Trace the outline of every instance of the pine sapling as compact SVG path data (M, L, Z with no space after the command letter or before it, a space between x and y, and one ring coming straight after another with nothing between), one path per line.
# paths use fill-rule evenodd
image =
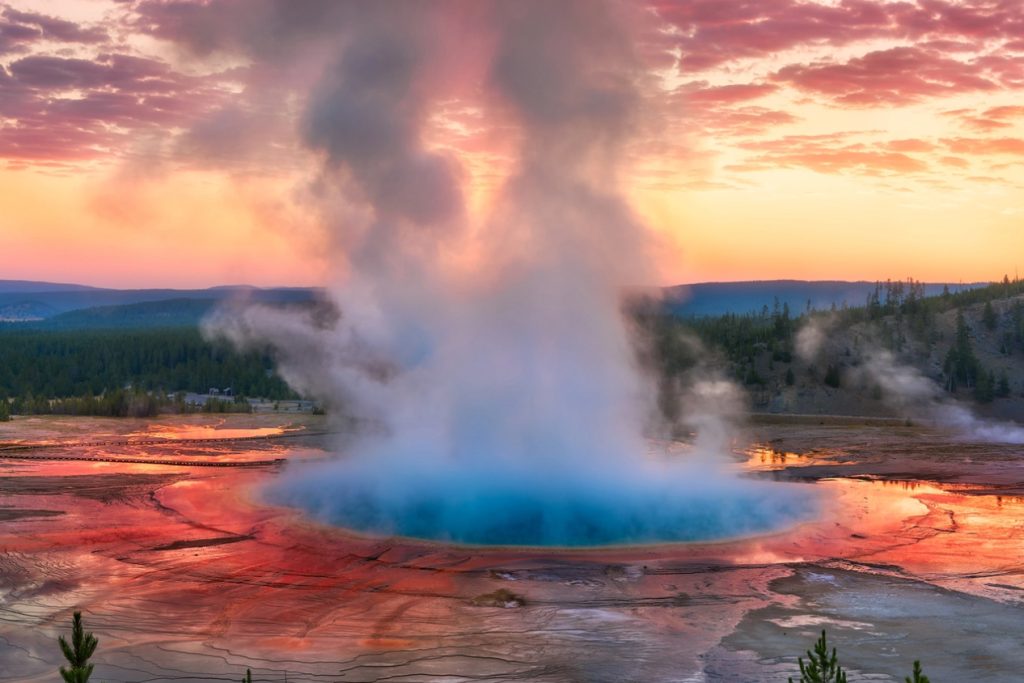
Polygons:
M73 615L73 628L70 646L63 636L59 636L58 641L63 654L70 666L66 668L61 666L59 671L65 683L87 683L95 666L88 661L95 651L98 641L91 632L85 632L82 622L81 612L76 611Z
M808 660L806 665L802 657L798 659L801 676L797 683L847 683L847 676L838 664L836 648L832 649L831 655L829 655L826 634L823 630L820 638L816 641L813 651L807 651ZM795 683L791 677L788 683Z
M915 660L913 668L913 673L912 677L905 677L905 683L930 683L930 679L922 673L923 671L919 660Z

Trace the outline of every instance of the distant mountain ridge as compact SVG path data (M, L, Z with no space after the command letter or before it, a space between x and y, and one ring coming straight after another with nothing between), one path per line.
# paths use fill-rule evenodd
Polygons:
M322 294L322 289L297 287L261 288L242 285L223 286L204 289L146 289L128 290L96 288L79 285L7 280L0 280L0 322L12 323L50 320L69 312L124 306L135 306L146 303L182 301L207 302L206 310L219 301L250 300L265 303L299 303L314 300ZM123 312L111 311L98 311L90 317L100 324L105 320L120 320L125 324L134 314L146 318L156 311L136 308ZM184 324L193 324L187 320L199 321L201 305L191 305L193 316L171 315ZM79 322L84 325L89 316L80 316ZM179 313L184 309L178 304Z
M94 307L69 311L61 313L35 323L31 327L41 329L69 329L183 327L194 326L220 302L215 299L200 299L178 298L150 302Z
M770 281L712 282L673 286L664 289L666 307L676 315L701 317L728 314L744 314L760 312L766 305L771 311L777 302L780 307L788 306L793 314L804 313L809 304L814 310L828 310L833 304L839 309L845 304L850 307L863 306L869 294L874 291L878 283L866 281L827 281L771 280ZM939 295L947 287L953 292L985 286L990 283L925 283L925 296Z
M47 292L92 290L101 289L95 287L84 285L65 283L56 283L36 281L20 280L6 280L0 279L0 293L24 293Z
M325 292L322 288L299 287L262 288L245 285L228 285L199 289L107 289L81 285L15 280L0 280L0 323L6 328L22 326L55 329L83 329L97 327L195 326L217 303L233 301L252 301L275 304L304 303L321 299ZM788 306L793 314L804 312L809 302L814 309L863 305L878 283L872 282L774 280L764 281L695 283L664 288L665 306L673 314L688 317L716 316L728 313L743 314L759 312L765 307ZM924 286L927 295L940 294L946 286L952 291L976 288L988 283L931 283Z

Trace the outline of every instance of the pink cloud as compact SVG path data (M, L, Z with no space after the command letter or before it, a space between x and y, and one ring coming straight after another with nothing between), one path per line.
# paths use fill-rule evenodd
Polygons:
M685 85L677 92L687 105L729 105L766 96L778 90L778 85L763 83L736 84L712 87L703 87L703 83Z
M886 148L893 151L914 153L929 152L935 149L935 145L928 141L917 139L903 139L890 141L885 144Z
M44 55L29 55L16 60L0 71L0 114L10 122L0 129L0 155L12 159L66 161L121 155L130 148L135 135L141 131L189 125L224 100L228 94L216 77L198 78L177 73L160 60L115 53L100 55L92 60Z
M989 108L984 111L983 115L987 117L997 119L1020 118L1024 118L1024 106L1018 105L1004 105Z
M984 47L980 43L962 40L939 39L920 43L919 46L927 50L945 53L971 53L976 52Z
M711 113L701 121L705 129L727 136L746 136L763 134L778 126L798 122L799 118L790 112L759 107L744 107L736 109L728 109Z
M984 155L1024 155L1024 139L1018 138L967 138L962 137L942 140L952 152L959 154Z
M9 7L5 7L0 14L9 21L24 26L32 27L37 30L39 37L55 41L90 44L106 42L109 38L107 31L100 26L83 26L70 21L39 13L22 11Z
M16 52L23 49L28 45L42 36L42 32L38 28L5 21L0 21L0 55L8 53Z
M849 141L848 136L841 134L807 136L786 136L778 139L741 144L740 147L755 153L746 163L749 168L756 169L787 167L801 167L825 174L850 173L873 176L927 172L929 167L925 161L895 148L917 146L907 144L907 140L891 142L887 144L871 144Z
M999 119L982 117L966 116L962 118L962 123L967 127L980 132L992 132L1001 129L1013 127L1011 123Z
M927 40L932 48L945 52L962 51L982 41L1002 38L1017 42L1024 33L1024 5L1011 1L970 0L959 2L932 0L881 2L870 0L844 0L835 5L825 5L805 0L735 0L731 2L716 0L669 0L652 2L652 7L663 20L680 30L675 43L682 52L681 66L685 69L708 68L740 58L761 57L784 50L811 44L845 45L860 40L885 38Z
M103 43L110 39L105 29L97 26L85 26L69 21L33 12L22 11L0 4L0 56L25 53L31 50L33 45L42 41L49 41L57 43L76 43L89 45Z
M993 91L1001 85L987 73L973 65L944 57L932 52L912 47L897 47L891 49L872 52L844 63L834 63L786 66L778 71L775 78L800 90L827 96L839 104L857 106L904 105L929 97L957 94L973 91Z
M673 92L667 103L668 107L689 129L700 129L719 136L747 136L761 134L777 126L795 122L799 118L790 112L758 106L752 106L745 103L770 95L780 89L778 85L767 83L752 83L709 86L704 82L692 82L682 86Z
M85 129L70 125L48 123L44 125L22 124L0 127L0 157L33 161L65 162L85 160L109 154L110 148L120 142L120 136L98 129Z
M942 156L937 160L941 163L945 165L960 168L965 168L969 166L969 164L964 158L949 156Z
M783 66L776 75L776 83L830 99L840 106L867 107L905 105L931 98L967 92L987 92L1024 87L1024 58L1011 52L1024 49L1024 3L1008 0L904 0L892 3L875 0L843 0L831 6L808 0L733 0L655 0L651 6L664 22L678 29L670 38L657 38L679 52L678 68L689 75L740 60L769 58L788 50L811 46L845 46L868 40L887 40L915 43L876 51L850 60ZM988 48L1003 41L1004 50L993 53Z
M0 130L0 147L9 155L62 158L113 156L139 132L171 128L189 129L178 141L181 152L199 159L228 153L215 140L242 140L244 130L265 141L293 124L276 105L291 93L308 89L324 68L316 59L361 10L360 5L323 0L221 0L212 4L175 0L140 0L126 5L118 25L87 25L0 5L0 89L0 115L14 123ZM1024 87L1024 3L1013 0L841 0L827 4L814 0L652 0L646 20L634 27L637 51L648 69L676 66L688 82L656 105L669 116L668 128L748 141L800 120L800 107L778 108L776 101L797 96L840 106L864 108L898 106L967 93L992 93ZM803 165L827 172L921 172L935 146L924 140L895 140L863 148L841 137L829 143L794 142L796 149L757 149L761 164ZM110 36L124 37L133 32L165 40L200 58L214 54L240 54L259 66L206 77L185 75L166 62L112 48ZM832 48L888 39L894 46L849 58L779 65L772 76L745 83L710 85L721 74L700 74L702 70L727 67L733 80L745 72L731 63L744 59L778 59L785 51L807 47ZM969 135L1005 131L1022 115L1011 106L951 113ZM446 143L480 152L501 148L502 121L496 116L473 125L473 134L451 135ZM463 78L481 60L432 57L441 75L418 73L426 88L451 88L442 81ZM473 35L458 18L487 10L473 1L451 5L452 23L463 37ZM61 145L44 145L38 131L53 130ZM76 51L49 50L52 43L79 43ZM759 99L774 95L771 107L757 106ZM460 43L458 56L475 54ZM79 58L85 48L95 51L93 58Z
M162 61L117 53L111 54L102 54L93 59L70 58L47 55L32 55L11 62L8 67L8 72L19 85L29 88L44 89L74 89L108 87L123 90L142 91L178 89L194 84L199 80L175 73Z
M675 44L681 51L680 67L685 71L708 69L739 58L757 58L805 44L820 43L843 44L885 33L891 27L891 20L883 6L868 0L846 0L835 7L794 0L778 0L768 3L755 0L735 0L731 2L716 0L684 0L677 2L653 2L652 7L663 20L680 30Z
M1016 105L1002 105L985 109L980 111L971 109L961 109L942 112L942 115L956 118L962 126L980 132L991 132L1014 127L1014 119L1024 118L1024 106Z

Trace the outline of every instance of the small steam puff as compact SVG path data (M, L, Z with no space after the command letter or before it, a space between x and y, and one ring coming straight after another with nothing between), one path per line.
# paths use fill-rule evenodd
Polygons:
M652 383L637 370L633 343L620 309L623 288L651 273L649 236L618 191L624 147L639 124L646 92L628 30L645 15L623 3L525 1L513 3L467 3L454 29L439 13L444 5L412 4L409 16L364 3L365 13L346 14L338 53L310 98L304 118L305 141L326 160L318 189L335 245L340 285L332 290L341 318L255 307L216 315L205 328L242 346L269 342L277 350L279 371L292 387L381 429L350 442L344 458L292 470L268 493L274 500L307 508L328 521L369 532L493 544L576 545L691 540L762 531L812 513L805 487L739 479L722 469L730 429L724 415L735 408L734 386L713 379L696 384L687 404L697 407L688 418L698 428L697 458L653 457L642 429L655 401ZM517 162L488 220L472 223L462 203L459 159L429 149L423 133L439 100L455 96L471 98L521 140ZM474 239L477 267L453 277L445 255ZM462 80L470 63L479 77L459 94L440 86ZM456 54L467 43L474 54Z
M960 434L966 438L995 443L1024 444L1024 429L1015 425L978 418L967 407L950 402L940 387L914 367L900 363L892 353L885 349L873 349L864 355L864 362L849 375L863 386L876 386L881 389L883 400L890 406L918 419L929 421ZM834 318L827 316L808 320L797 333L796 344L798 355L804 362L813 363L822 353L830 330L835 324Z
M891 352L880 348L868 355L865 362L859 369L862 381L874 383L882 389L883 398L890 406L904 411L917 418L928 420L970 439L996 443L1024 444L1024 428L1009 424L977 418L968 408L946 401L940 386L912 367L899 363Z
M828 337L828 333L834 324L834 317L810 317L798 331L795 340L796 350L799 357L807 363L815 362L821 352Z

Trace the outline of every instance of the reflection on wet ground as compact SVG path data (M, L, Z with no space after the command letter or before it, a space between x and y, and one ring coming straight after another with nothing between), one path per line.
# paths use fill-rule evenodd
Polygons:
M286 428L281 426L265 427L233 428L225 425L226 420L222 419L213 425L190 425L158 424L148 425L145 430L134 432L127 436L145 439L152 438L179 440L232 439L244 439L277 436L286 432Z
M51 442L28 458L0 458L0 680L53 681L58 655L54 639L77 605L101 640L94 680L236 680L250 666L256 680L323 681L427 680L642 681L784 681L796 671L795 659L825 627L853 674L849 680L900 681L920 657L933 681L1018 681L1024 668L1024 472L1020 447L948 442L942 434L900 425L762 425L753 429L753 446L738 449L736 468L751 476L804 482L827 501L818 519L771 535L716 543L595 550L473 549L404 540L360 538L260 502L258 490L291 461L325 457L329 440L318 417L301 424L276 424L271 416L243 416L223 422L192 420L150 426L129 421L17 421L0 426L0 444ZM66 453L101 460L59 460Z

